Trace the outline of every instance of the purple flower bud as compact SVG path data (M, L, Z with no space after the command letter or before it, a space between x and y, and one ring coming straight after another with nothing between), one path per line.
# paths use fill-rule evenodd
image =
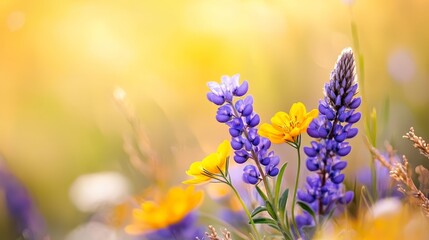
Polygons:
M335 176L332 178L331 179L332 182L336 184L339 184L343 182L345 177L344 174L340 174L336 176Z
M358 133L358 129L356 128L352 128L348 130L347 134L347 138L351 138L355 137Z
M336 163L332 166L332 170L342 170L347 166L347 162L345 161L340 161Z
M253 111L253 106L249 104L250 105L245 105L245 106L242 112L243 116L247 116L246 117L250 115Z
M336 135L334 136L336 137L334 137L337 142L342 142L346 139L348 134L346 133L348 132L341 132L340 134Z
M346 147L339 148L337 152L338 155L341 156L345 156L349 154L351 150L351 147L350 146L346 146Z
M212 102L217 105L221 105L225 103L225 99L221 96L218 96L211 92L207 93L207 96L208 100Z
M331 121L332 120L336 119L335 118L335 112L330 108L328 108L325 114L326 118Z
M244 171L243 176L243 181L249 184L254 184L258 183L260 174L259 173L255 166L251 165L247 165L243 170Z
M302 191L303 190L298 190L297 196L299 200L309 203L313 202L315 200L314 196L311 195L306 192Z
M251 126L252 128L257 126L260 122L260 118L258 114L253 114L251 115L246 117L246 121L250 128Z
M241 164L247 161L248 159L247 157L239 156L240 155L235 155L234 157L234 161L239 164Z
M241 137L236 137L232 139L231 142L231 146L234 150L238 150L242 149L244 144L243 143L241 139L239 138Z
M348 118L347 121L348 123L352 123L352 124L357 122L359 121L361 117L361 113L357 112L358 113L355 113Z
M352 100L352 99L354 95L354 93L355 92L351 91L345 96L344 101L344 105L349 105L351 100Z
M315 138L319 138L319 133L318 129L312 128L308 127L310 128L307 128L307 134L311 137Z
M359 97L354 99L353 99L349 106L350 109L355 109L359 107L361 103L361 98Z
M231 128L230 127L229 132L232 137L236 137L240 136L242 132L241 129Z
M306 165L307 169L310 171L315 171L319 170L319 166L313 159L309 158L308 160L307 158Z
M270 162L270 158L268 157L261 159L260 162L262 165L267 166Z
M268 174L269 175L273 177L278 175L279 171L280 170L276 167L269 165L268 167L267 165L266 171Z
M338 107L342 105L341 102L341 95L337 95L339 96L336 96L335 103L336 106Z
M322 127L321 126L318 130L318 136L321 138L327 138L327 137L329 133L328 129L326 129Z
M310 157L315 157L317 154L318 153L314 148L310 147L304 147L304 151L307 156Z
M234 95L240 97L246 94L248 90L248 83L247 81L243 81L243 83L235 90Z

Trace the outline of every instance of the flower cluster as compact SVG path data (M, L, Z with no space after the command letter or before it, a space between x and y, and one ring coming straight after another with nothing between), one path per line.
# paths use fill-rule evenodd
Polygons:
M271 124L266 123L262 124L258 132L262 136L269 138L273 143L297 143L299 137L302 133L306 131L311 121L318 115L318 111L314 109L307 113L306 107L303 103L299 102L298 103L294 103L290 109L289 114L284 112L277 112L271 119Z
M155 201L144 201L139 209L134 209L133 214L133 223L127 226L125 229L128 234L139 235L144 235L146 239L152 240L165 239L188 239L195 238L195 236L202 235L199 228L195 226L196 220L196 216L193 211L201 202L203 198L203 192L199 191L195 191L193 185L185 189L178 187L171 188L166 195L159 199L155 199Z
M240 164L244 163L249 159L253 159L258 164L254 165L248 165L244 167L243 181L250 184L257 184L263 176L276 176L279 171L277 166L280 160L278 156L274 155L274 151L268 151L272 143L267 139L259 136L256 128L260 122L259 115L253 111L253 100L252 96L248 96L243 99L240 99L234 102L234 97L242 97L248 92L248 84L245 80L240 86L239 81L239 76L238 74L231 77L227 76L222 76L221 83L213 82L207 83L211 91L207 95L208 100L219 106L216 117L218 122L225 123L229 126L229 132L232 138L231 145L234 150L234 161ZM262 168L258 168L261 165L265 166L265 172L261 172Z
M204 158L203 160L192 163L188 171L186 171L187 175L194 178L182 182L185 184L195 184L204 183L212 180L215 175L222 174L226 174L227 168L226 170L227 161L229 157L230 153L230 149L229 142L225 140L219 146L216 153L213 153Z
M328 215L334 210L337 203L342 204L348 204L353 198L353 192L343 192L343 183L345 176L340 172L347 166L347 162L341 159L350 153L351 148L345 140L352 138L357 135L358 129L351 126L360 119L361 114L355 110L361 103L361 99L355 96L357 92L358 86L355 76L355 66L353 54L351 49L346 49L341 54L331 75L329 83L325 84L324 92L325 98L319 102L319 117L313 120L307 129L307 133L317 141L311 141L311 146L304 148L304 152L308 157L306 163L307 169L317 174L309 176L307 179L306 189L298 191L298 199L303 202L307 203L317 215L321 216ZM305 211L302 215L298 216L296 220L300 228L306 225L315 225L314 219Z

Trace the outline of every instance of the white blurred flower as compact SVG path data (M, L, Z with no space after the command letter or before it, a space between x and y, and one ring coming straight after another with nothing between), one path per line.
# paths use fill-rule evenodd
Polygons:
M382 217L386 217L390 216L395 215L401 212L402 208L402 204L400 200L397 198L386 198L376 202L372 207L370 212L373 219Z
M130 188L128 180L122 175L116 172L102 172L90 174L82 175L77 178L72 185L69 191L70 198L76 207L83 212L92 212L97 210L100 206L108 204L114 204L118 203L128 196L130 192Z
M405 83L411 81L415 75L416 71L416 64L414 58L411 53L408 49L398 49L390 53L388 60L388 72L393 79L398 82Z
M101 240L99 239L108 240L116 240L123 239L123 236L119 236L119 235L116 231L101 223L95 222L90 222L79 226L70 232L65 238L65 240Z

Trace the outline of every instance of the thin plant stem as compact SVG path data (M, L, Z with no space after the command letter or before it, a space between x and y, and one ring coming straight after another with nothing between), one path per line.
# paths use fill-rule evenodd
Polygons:
M261 238L258 231L257 230L255 224L251 215L247 207L236 189L232 184L231 182L227 182L230 184L228 184L234 192L243 208L247 216L248 217L251 224L251 226L254 232L256 237L258 240L261 239Z
M297 150L298 160L297 171L295 184L293 196L292 207L291 212L293 225L299 240L300 236L299 232L295 219L295 212L296 198L299 180L300 174L301 161L300 150L301 141L301 137L299 134L296 144L294 144L294 146Z

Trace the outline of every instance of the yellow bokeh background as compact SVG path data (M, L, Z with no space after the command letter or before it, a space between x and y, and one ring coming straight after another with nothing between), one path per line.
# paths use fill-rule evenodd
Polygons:
M162 161L175 161L176 169L169 169L172 183L180 183L185 177L185 171L191 162L200 160L208 153L213 152L221 141L228 138L227 128L215 121L216 106L206 101L206 81L219 81L221 75L240 73L242 78L249 81L249 92L255 98L255 109L265 123L278 111L288 111L293 102L302 101L309 109L316 108L326 82L340 52L345 47L356 47L351 33L351 21L356 23L359 39L360 52L364 58L365 86L363 90L367 109L376 108L379 115L379 143L389 140L401 151L417 161L420 157L401 136L413 125L418 135L429 137L427 106L429 102L429 54L428 1L422 0L375 1L357 0L353 3L337 0L316 1L312 0L217 0L151 1L141 0L119 1L66 1L44 0L40 1L2 0L0 4L0 152L6 159L9 167L28 188L46 220L52 236L62 236L85 219L86 215L76 210L69 199L69 187L77 176L86 173L108 170L120 171L127 174L122 164L129 158L122 149L123 135L129 134L131 130L113 100L113 90L118 87L124 88ZM352 141L356 146L349 158L349 173L370 162L362 140L365 130L360 122L360 137ZM6 211L1 203L0 212L0 235L12 234ZM290 175L294 174L294 160L285 157L290 163ZM279 154L289 153L279 146ZM138 178L130 176L132 182L139 182Z

